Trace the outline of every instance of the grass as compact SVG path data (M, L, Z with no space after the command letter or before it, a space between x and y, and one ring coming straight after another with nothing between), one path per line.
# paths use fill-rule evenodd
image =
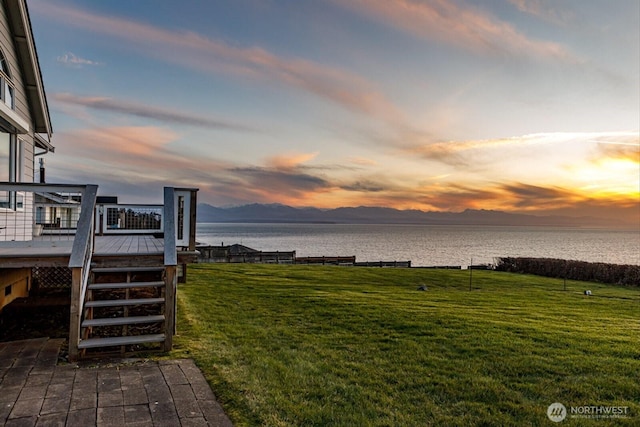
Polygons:
M630 418L614 420L567 419L562 425L639 425L640 416L640 289L568 281L566 292L562 280L485 271L473 271L473 291L469 291L468 271L234 264L190 265L188 283L178 287L178 332L172 357L193 357L207 377L223 406L236 425L298 426L531 425L552 425L545 413L552 402L560 402L567 406L629 406ZM583 296L584 289L592 289L593 297ZM427 291L416 290L422 284L429 286Z

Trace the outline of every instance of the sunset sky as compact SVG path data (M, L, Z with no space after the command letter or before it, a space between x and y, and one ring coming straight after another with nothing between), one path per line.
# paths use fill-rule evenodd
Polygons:
M640 221L640 2L636 0L182 0L27 0L53 124L56 153L47 157L48 182L99 183L102 195L119 195L122 202L160 202L163 185L200 188L199 201L219 206L258 202L317 207L374 206L443 211L491 209L539 214L591 215Z

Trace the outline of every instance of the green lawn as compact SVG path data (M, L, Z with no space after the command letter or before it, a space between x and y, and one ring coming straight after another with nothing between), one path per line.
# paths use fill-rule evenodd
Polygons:
M284 425L331 426L504 425L640 425L640 289L473 270L473 290L469 291L469 271L209 263L189 267L188 283L180 285L178 294L178 334L171 357L192 357L207 376L223 406L236 425ZM629 407L630 417L616 420L568 419L554 424L546 417L547 408L554 401L570 406L598 405ZM584 289L592 290L592 297L583 296ZM428 291L417 291L418 286L426 284Z

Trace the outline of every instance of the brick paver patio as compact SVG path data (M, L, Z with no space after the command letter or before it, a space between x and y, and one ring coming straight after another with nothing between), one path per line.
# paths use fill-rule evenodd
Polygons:
M0 343L0 424L7 426L123 426L131 427L162 426L232 426L201 372L191 359L163 361L144 361L93 366L80 366L72 364L57 365L58 354L63 340L42 338L29 340Z

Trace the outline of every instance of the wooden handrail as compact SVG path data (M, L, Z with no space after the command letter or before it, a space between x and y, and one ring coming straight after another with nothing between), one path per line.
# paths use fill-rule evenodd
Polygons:
M84 301L89 278L90 266L94 244L94 212L98 187L94 185L86 185L82 195L80 217L78 221L77 230L73 243L69 264L72 274L72 279L70 313L69 346L69 357L71 361L77 360L79 354L80 330L81 321L84 308Z
M43 184L33 183L11 182L0 182L0 191L20 191L43 192L51 192L53 193L62 191L67 192L83 192L89 186L85 185L69 184Z
M94 236L93 227L94 210L96 202L97 192L98 186L94 185L87 185L82 196L80 216L78 222L76 234L73 243L69 264L69 268L80 268L85 267L87 253L92 245Z

